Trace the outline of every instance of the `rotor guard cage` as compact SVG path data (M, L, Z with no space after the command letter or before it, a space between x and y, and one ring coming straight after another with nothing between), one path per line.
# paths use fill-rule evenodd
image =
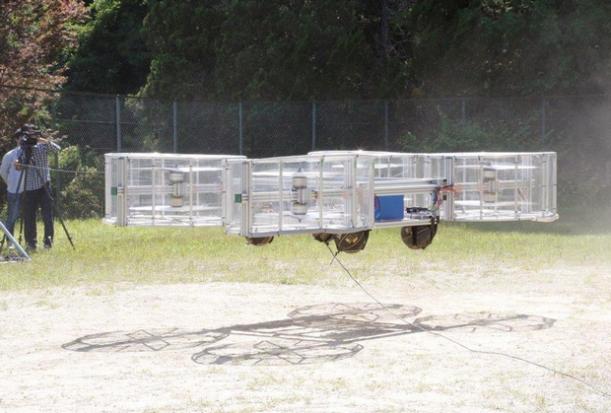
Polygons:
M111 153L105 155L105 222L122 226L128 225L143 226L222 226L226 206L226 198L225 171L227 159L246 159L242 156L224 155L187 155L148 153Z

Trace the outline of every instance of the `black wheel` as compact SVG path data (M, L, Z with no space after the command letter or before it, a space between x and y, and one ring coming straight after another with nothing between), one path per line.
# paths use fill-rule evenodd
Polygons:
M421 225L423 226L401 227L401 236L403 243L411 249L424 249L430 245L436 233L437 225Z
M274 237L273 236L269 236L267 237L246 237L247 242L249 245L260 246L269 244L273 241Z
M334 240L338 251L350 253L355 253L360 251L364 249L366 245L369 235L369 231L363 231L359 232L346 234L338 234L334 236Z
M315 240L320 242L327 243L333 238L333 234L325 233L314 233L312 235Z

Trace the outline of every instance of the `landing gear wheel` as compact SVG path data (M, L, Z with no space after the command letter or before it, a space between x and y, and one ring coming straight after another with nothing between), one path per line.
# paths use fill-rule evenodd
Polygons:
M363 231L359 232L346 234L338 234L334 236L334 240L338 251L349 253L355 253L360 251L364 249L366 245L369 235L369 231Z
M401 236L403 243L411 249L424 249L430 245L436 233L437 229L437 225L426 225L407 227L401 227Z
M260 246L269 244L273 241L274 237L273 236L269 236L267 237L246 237L247 242L249 245Z
M323 243L327 243L333 238L333 234L325 233L314 233L312 235L315 240Z

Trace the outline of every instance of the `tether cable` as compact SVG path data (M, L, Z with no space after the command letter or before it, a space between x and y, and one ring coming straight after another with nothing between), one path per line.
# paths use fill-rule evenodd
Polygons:
M501 357L531 365L548 371L579 383L588 388L595 393L607 398L611 398L611 394L604 391L584 380L572 375L542 364L511 354L502 352L481 350L474 349L463 343L446 335L429 330L406 320L394 312L379 300L364 287L352 274L338 257L340 251L334 252L326 242L325 244L333 257L333 261L337 262L344 271L357 286L369 297L384 310L401 322L410 327L420 331L446 340L472 353L484 355Z

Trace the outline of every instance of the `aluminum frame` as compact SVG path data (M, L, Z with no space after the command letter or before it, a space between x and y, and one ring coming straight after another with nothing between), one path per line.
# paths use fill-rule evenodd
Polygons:
M476 222L530 221L552 222L558 219L557 206L557 156L555 152L468 152L446 153L408 153L361 151L316 151L309 154L318 156L335 153L347 154L351 153L374 156L379 166L386 162L390 164L392 159L420 159L423 166L403 172L410 176L421 178L433 177L446 179L452 190L445 193L445 198L440 209L440 219L448 221ZM485 179L485 173L492 173L489 179Z
M557 161L555 152L408 153L359 151L320 151L298 156L252 159L234 155L184 155L149 153L106 153L106 222L118 225L179 226L224 226L227 233L253 238L295 233L321 233L342 234L387 227L405 227L431 224L440 220L466 222L530 221L551 222L557 219ZM376 219L376 197L403 196L403 219Z
M426 155L435 158L443 158L447 169L443 172L452 183L453 190L442 207L442 215L445 220L467 222L499 222L522 221L552 222L558 219L556 198L557 194L557 156L555 152L478 152L476 153L443 153Z
M230 155L186 155L151 153L107 153L105 157L105 222L121 226L222 226L226 208L225 161L229 159L246 159L242 156Z
M415 209L428 210L441 188L447 185L446 178L431 173L431 163L435 163L435 168L441 171L444 160L432 159L425 155L354 151L336 151L298 156L247 160L231 166L231 179L241 176L241 191L233 202L240 204L240 214L236 213L235 204L226 224L227 232L251 238L259 238L292 233L327 233L338 234L365 231L376 228L427 225L437 221L439 212L405 212L400 220L378 220L374 218L376 197L393 196L403 196L405 206ZM300 190L294 183L299 174L305 174L308 179L304 190L314 195L308 199L304 211L295 212L295 206L301 206Z

